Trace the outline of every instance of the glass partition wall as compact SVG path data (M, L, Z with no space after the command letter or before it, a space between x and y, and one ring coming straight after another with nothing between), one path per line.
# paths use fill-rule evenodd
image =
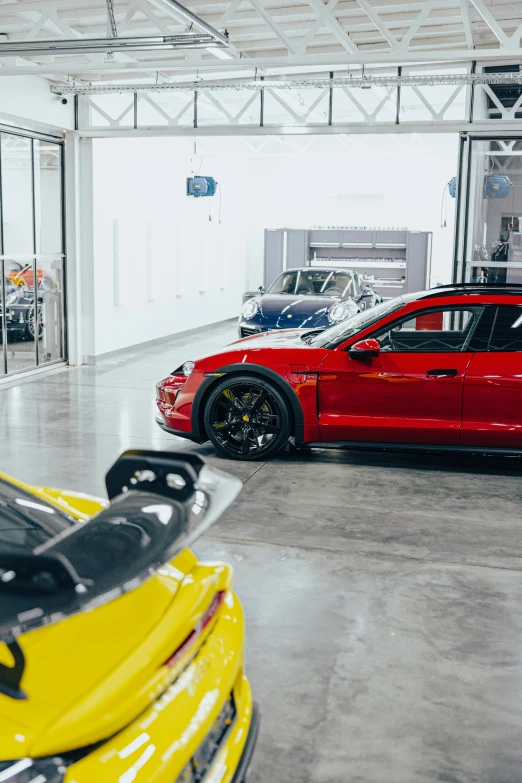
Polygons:
M0 377L65 360L64 303L64 272L65 266L63 224L63 144L1 131L0 138L0 326L1 335Z
M522 284L522 137L478 137L469 139L467 174L463 178L467 196L465 213L463 217L464 240L462 257L463 263L459 265L457 280L474 283L511 283Z

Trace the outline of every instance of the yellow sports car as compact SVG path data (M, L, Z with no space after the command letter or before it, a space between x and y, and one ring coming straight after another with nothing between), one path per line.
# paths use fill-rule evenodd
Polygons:
M233 570L226 564L199 562L188 547L215 522L240 491L241 481L211 467L196 455L132 450L123 454L105 477L110 503L89 496L23 484L0 475L0 783L243 783L257 739L259 718L244 671L244 620L241 605L231 588Z

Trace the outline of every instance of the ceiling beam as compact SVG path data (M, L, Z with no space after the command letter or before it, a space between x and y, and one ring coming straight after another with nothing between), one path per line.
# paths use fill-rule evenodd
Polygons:
M337 0L329 0L328 4L325 6L322 0L307 0L311 7L319 14L318 19L318 28L324 17L324 25L330 29L334 36L349 53L353 54L357 52L358 48L351 38L347 31L333 14ZM306 43L304 47L306 51Z
M362 121L351 123L340 123L331 126L327 124L282 124L266 125L262 127L249 125L206 125L195 128L191 126L166 127L122 128L102 128L78 131L76 135L89 138L138 137L186 136L190 138L200 136L290 136L336 135L340 134L357 135L374 135L389 134L395 136L400 134L449 133L470 132L470 125L463 121L451 121L429 120L428 121L410 122L397 125L394 121L373 123ZM496 133L510 134L519 131L519 121L495 121L494 126ZM491 121L473 123L473 134L491 134L492 126Z
M208 57L188 63L183 60L164 59L142 62L105 62L101 65L77 62L60 62L24 65L8 65L0 66L0 75L47 75L60 74L76 76L87 74L96 74L109 77L121 73L143 73L154 72L158 70L174 71L192 70L196 67L202 72L208 71L250 70L254 68L279 69L313 66L322 66L326 70L340 66L370 64L390 67L408 63L431 63L435 66L442 60L448 63L469 63L472 58L484 63L518 61L522 58L522 48L513 46L509 48L500 48L470 51L453 48L445 50L442 56L440 50L432 51L411 51L395 54L391 52L359 52L353 55L343 52L287 56L262 56L220 61L218 65L215 59Z
M277 37L280 39L287 49L290 54L296 54L296 48L283 31L279 27L270 14L258 0L249 0L250 3L260 16L266 23Z
M398 41L391 32L387 25L382 20L372 5L366 0L357 0L358 4L367 15L384 38L389 44L392 51L396 51L399 47Z
M401 50L408 50L411 41L417 34L419 30L433 9L435 4L435 0L427 0L422 9L406 33L399 42L398 47Z
M468 0L459 0L459 4L461 9L462 15L462 20L467 44L469 49L472 50L474 49L473 31L470 19Z
M509 41L508 37L500 25L484 3L483 0L471 0L471 2L478 12L486 24L503 47L507 47L509 45Z

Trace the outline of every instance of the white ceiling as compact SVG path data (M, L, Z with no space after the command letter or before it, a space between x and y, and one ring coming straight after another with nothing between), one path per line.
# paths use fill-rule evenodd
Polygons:
M1 58L0 74L39 73L58 80L71 77L85 82L162 81L181 79L251 76L257 68L258 75L303 73L309 70L340 73L363 64L372 65L410 64L414 62L461 62L476 59L482 62L521 61L522 1L492 0L405 0L262 0L185 0L184 5L218 30L228 29L230 36L230 59L222 60L210 51L199 50L117 53L110 60L104 54L47 55ZM0 32L10 41L107 36L107 5L105 0L10 0L0 3ZM170 35L187 31L186 23L182 22L167 0L112 0L118 36Z

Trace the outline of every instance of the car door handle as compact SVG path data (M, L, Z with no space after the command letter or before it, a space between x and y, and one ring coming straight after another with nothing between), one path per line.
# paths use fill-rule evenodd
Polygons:
M426 375L429 377L454 377L458 375L458 369L451 369L441 368L439 369L432 369L427 371Z

